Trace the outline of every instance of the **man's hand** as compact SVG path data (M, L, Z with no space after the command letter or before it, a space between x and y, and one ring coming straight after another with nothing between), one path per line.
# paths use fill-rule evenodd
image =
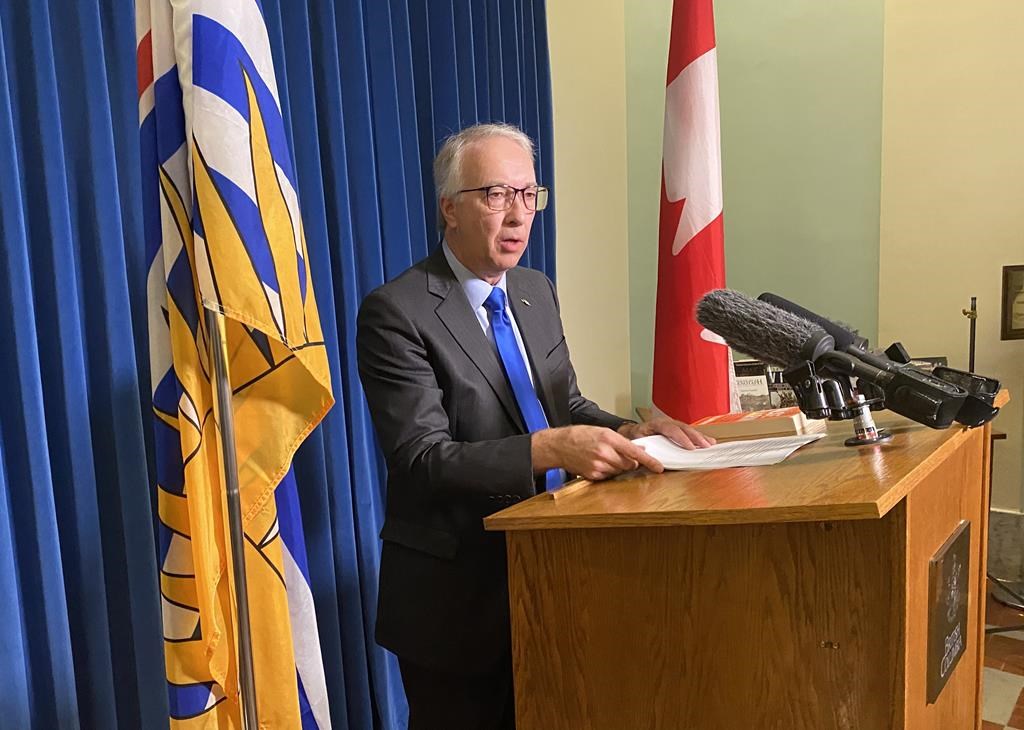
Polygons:
M532 464L534 473L540 473L553 468L562 468L572 475L578 475L593 480L601 480L642 466L657 474L664 470L663 465L644 450L624 436L607 428L579 425L545 429L533 433L531 439Z
M655 434L660 434L668 438L684 449L690 450L708 447L716 443L715 439L705 435L695 428L682 422L666 417L659 417L640 423L627 423L620 427L618 432L629 440Z

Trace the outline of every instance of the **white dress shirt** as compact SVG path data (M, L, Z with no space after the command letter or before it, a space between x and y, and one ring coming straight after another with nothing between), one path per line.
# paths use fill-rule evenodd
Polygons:
M445 257L457 278L485 334L494 346L497 354L497 347L491 326L488 311L483 305L494 287L487 282L479 278L459 261L449 248L446 241L441 244ZM532 384L536 387L534 376L521 334L509 303L509 293L506 287L506 276L504 272L495 286L504 291L506 296L506 312L511 322L517 345L524 362Z

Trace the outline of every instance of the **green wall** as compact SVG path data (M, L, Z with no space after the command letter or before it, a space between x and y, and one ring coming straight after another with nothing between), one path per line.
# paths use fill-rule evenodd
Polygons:
M807 307L855 325L874 342L877 329L884 0L838 0L826 3L801 0L767 3L756 0L720 0L715 4L721 111L727 285L755 296L766 289L795 300ZM670 0L638 0L626 3L626 68L630 294L631 386L634 405L649 405L656 275L657 226Z

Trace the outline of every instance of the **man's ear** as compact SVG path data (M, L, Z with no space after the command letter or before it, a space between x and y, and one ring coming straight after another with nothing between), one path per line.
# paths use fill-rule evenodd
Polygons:
M440 212L445 221L447 229L452 230L456 228L455 201L453 198L441 197L439 200L439 206Z

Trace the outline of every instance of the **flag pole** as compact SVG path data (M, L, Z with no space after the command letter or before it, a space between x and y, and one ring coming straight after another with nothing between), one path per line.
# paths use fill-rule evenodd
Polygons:
M223 314L205 307L205 313L214 381L214 419L221 436L219 440L223 476L225 486L230 537L232 570L234 575L239 674L244 730L257 730L258 720L252 654L251 630L245 566L243 529L242 525L231 391L228 368L227 345Z

